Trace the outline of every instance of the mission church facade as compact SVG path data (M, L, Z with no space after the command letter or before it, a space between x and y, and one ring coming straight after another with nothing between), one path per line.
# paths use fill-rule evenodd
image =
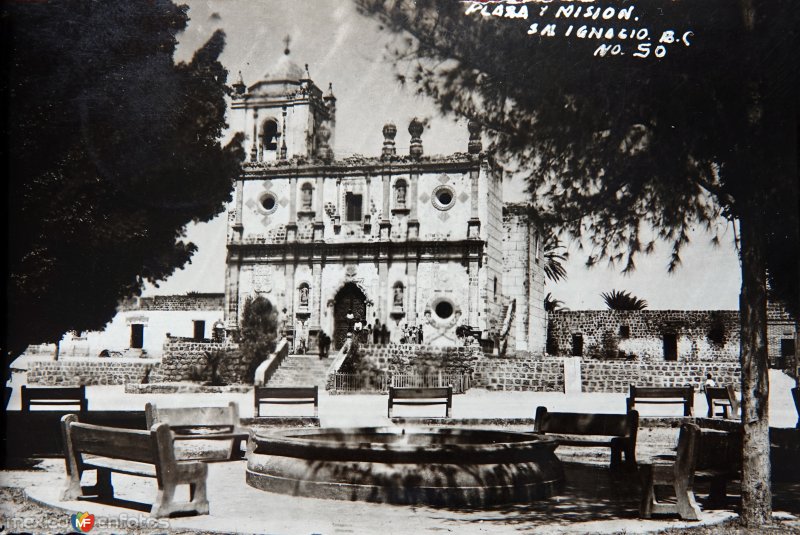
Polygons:
M409 123L410 153L398 155L395 144L398 128L392 123L384 125L382 147L376 135L376 156L335 159L332 148L336 127L336 99L330 87L325 93L286 54L265 78L247 87L241 80L235 84L231 114L232 129L245 133L246 160L235 187L234 203L228 217L224 320L228 330L237 330L246 298L263 295L280 311L283 330L297 343L315 352L320 333L327 332L338 349L355 323L387 326L392 342L399 342L404 326L421 327L425 345L457 345L456 327L469 325L475 336L504 344L510 349L543 352L545 343L544 281L540 233L525 215L525 208L502 203L502 172L482 149L478 125L470 122L467 152L440 157L425 156L422 137L424 126L417 118Z

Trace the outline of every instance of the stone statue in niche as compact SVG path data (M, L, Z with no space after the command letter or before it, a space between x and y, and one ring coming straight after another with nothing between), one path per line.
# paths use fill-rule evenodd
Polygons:
M394 308L399 309L403 309L403 292L404 290L402 285L398 285L394 287L394 293L393 302Z
M299 288L300 296L300 307L308 307L309 301L309 286L304 285Z
M396 202L399 207L404 207L406 203L406 196L407 190L404 182L397 185L396 196Z
M313 193L312 188L307 185L302 188L301 202L301 206L302 210L307 211L312 211Z

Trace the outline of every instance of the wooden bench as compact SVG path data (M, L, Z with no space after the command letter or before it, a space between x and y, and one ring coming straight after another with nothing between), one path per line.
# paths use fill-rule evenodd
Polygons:
M310 387L270 387L254 386L254 415L261 418L261 404L313 404L314 412L314 417L318 419L318 386Z
M694 390L692 386L678 387L638 387L632 384L630 386L629 396L626 400L627 411L633 410L637 404L683 404L684 416L693 416L694 394Z
M230 445L227 460L242 459L244 452L240 446L244 440L246 451L247 441L251 435L251 431L239 425L239 418L238 403L230 402L228 406L219 407L158 408L152 403L147 403L145 407L146 426L149 430L154 425L161 422L169 424L176 440L228 440ZM201 458L207 461L213 459Z
M694 474L695 479L710 480L709 496L704 503L704 507L725 507L727 503L727 485L729 481L739 478L742 468L742 437L741 432L730 432L701 428L700 440Z
M62 406L67 408L64 410L77 410L82 413L88 411L88 402L86 397L85 386L73 387L29 387L24 384L21 388L21 410L24 412L30 412L32 407L37 406L51 407L56 406Z
M551 435L557 440L559 445L586 447L609 447L611 451L611 468L621 467L623 451L627 465L636 467L635 451L639 416L637 410L630 411L626 414L601 414L549 412L546 407L539 406L536 411L534 429L534 433Z
M738 433L705 429L701 429L694 424L687 423L681 427L676 454L656 456L652 461L639 464L643 493L640 505L640 517L650 518L652 514L677 514L683 519L698 520L699 509L693 489L695 479L705 479L710 480L709 494L704 506L709 507L725 506L727 499L727 483L740 475L742 463L742 449L741 435ZM673 486L677 503L661 503L656 500L654 487L661 485Z
M800 388L794 386L791 391L795 406L798 416L798 420L796 426L800 430Z
M722 408L721 416L726 419L729 417L729 408L732 418L736 418L739 413L739 403L732 385L728 385L724 387L705 387L705 394L708 406L707 418L713 418L717 414L715 410L718 406Z
M699 446L700 428L694 424L685 423L681 426L677 448L677 454L672 459L666 458L655 458L649 462L639 463L639 471L642 483L642 496L640 504L640 518L650 518L654 514L678 514L682 519L691 520L698 520L700 509L695 499L693 488L693 476L697 459L697 450ZM669 486L674 489L675 497L675 503L663 503L656 500L655 486Z
M62 500L76 500L82 496L96 496L101 499L114 500L111 472L153 478L157 480L158 492L151 509L151 515L155 517L166 517L175 512L194 512L208 515L209 509L206 493L207 467L205 463L194 461L179 462L175 460L173 438L168 424L158 423L148 431L122 429L79 423L76 415L70 414L62 418L62 433L68 481L62 496ZM190 502L174 503L174 494L178 484L189 484ZM96 484L90 487L81 487L81 476L85 470L96 470L97 475Z
M388 410L388 417L391 418L394 405L445 405L445 418L451 418L452 402L452 386L446 387L417 388L407 387L389 387Z

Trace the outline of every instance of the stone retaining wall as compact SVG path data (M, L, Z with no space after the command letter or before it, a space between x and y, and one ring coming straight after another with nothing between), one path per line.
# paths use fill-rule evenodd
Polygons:
M564 392L564 369L563 360L558 358L548 358L540 359L484 357L478 361L473 376L473 385L491 390L537 391L546 392Z
M622 354L652 361L665 361L665 335L675 335L677 339L677 361L724 361L738 362L740 338L738 311L723 310L715 311L646 310L640 311L587 310L582 311L559 311L549 313L548 330L548 353L567 356L574 353L573 343L574 335L580 335L583 340L582 354L575 356L610 357Z
M481 349L477 347L447 347L405 344L383 346L360 346L364 360L370 363L372 368L394 374L415 373L431 373L441 371L451 373L468 373L474 371L476 361L484 356Z
M70 358L69 360L55 361L31 361L28 366L27 377L27 383L31 385L53 386L118 385L129 383L141 383L145 377L146 369L150 369L148 380L154 382L160 381L164 378L161 373L160 362L156 359L125 359L103 358Z
M220 368L220 374L225 381L229 383L244 382L249 366L235 344L229 341L220 343L207 341L199 341L191 338L169 337L163 346L162 369L163 377L165 382L187 381L193 379L193 370L196 366L204 369L207 361L206 354L216 351L226 351L228 354L223 364Z
M640 386L680 386L691 385L697 390L701 388L706 379L706 374L711 373L719 386L731 384L739 391L741 372L739 364L726 362L712 363L690 363L670 362L654 363L646 361L608 362L585 360L581 363L582 392L628 392L630 383Z

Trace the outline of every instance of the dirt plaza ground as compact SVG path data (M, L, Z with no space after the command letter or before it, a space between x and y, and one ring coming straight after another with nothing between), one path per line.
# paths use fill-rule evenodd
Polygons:
M235 533L306 534L505 533L617 533L668 532L739 533L734 524L738 487L730 486L731 501L726 509L704 510L700 522L687 522L667 517L655 520L638 519L639 481L634 472L612 473L608 468L608 451L559 447L556 452L565 464L565 485L556 497L530 504L472 510L325 500L268 493L250 487L244 482L245 461L209 464L209 515L171 518L161 524L148 516L149 505L155 494L155 480L118 475L113 476L117 495L124 500L114 505L59 501L65 478L64 460L56 458L17 462L0 474L0 512L5 532L56 533L70 532L69 519L71 513L86 511L96 516L97 524L91 533ZM474 390L454 398L453 418L532 419L536 406L543 405L552 410L583 412L624 412L625 394L566 394L526 392L493 392ZM89 410L140 410L147 400L165 406L220 405L236 399L245 418L252 413L251 394L126 395L120 386L88 387ZM392 424L385 416L386 395L320 395L321 426L380 426ZM800 533L800 484L779 483L774 485L777 524L769 531L777 533ZM791 427L797 420L787 392L793 382L783 374L771 372L771 424L776 427ZM640 427L637 451L638 459L671 450L678 434L676 426ZM642 408L643 417L676 412L675 407ZM705 412L705 400L698 397L695 408L698 414ZM701 502L708 489L700 484L697 489ZM518 421L513 429L528 430L529 425ZM414 409L406 408L402 415L414 416Z

